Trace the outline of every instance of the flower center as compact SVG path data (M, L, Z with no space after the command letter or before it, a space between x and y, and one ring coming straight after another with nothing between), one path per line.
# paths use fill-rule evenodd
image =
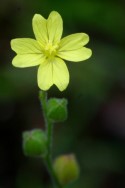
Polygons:
M57 55L56 54L57 50L59 46L58 44L53 45L52 42L48 42L48 43L45 48L45 55L48 57Z

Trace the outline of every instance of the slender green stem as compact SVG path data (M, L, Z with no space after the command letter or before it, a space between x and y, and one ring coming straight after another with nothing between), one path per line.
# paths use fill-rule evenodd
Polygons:
M46 157L45 156L44 161L46 165L51 176L52 182L53 180L54 188L62 188L62 187L59 182L53 168L52 161L52 150L51 152L52 144L52 137L53 125L52 121L48 118L47 111L47 93L44 91L40 91L39 98L40 96L40 101L42 105L43 112L45 123L47 138L47 147L48 151Z
M51 158L52 150L52 137L53 133L52 135L53 131L53 126L52 122L48 120L48 125L47 134L48 140L47 144L48 148L48 154Z
M43 91L40 91L40 99L42 106L43 112L45 123L47 137L47 141L48 153L49 157L51 154L52 140L52 138L53 124L49 118L48 119L47 112L47 92Z
M54 171L51 159L48 155L45 160L46 165L50 174L54 187L55 188L62 188L62 186L60 184Z
M39 96L42 107L44 118L46 128L47 130L48 126L47 118L48 120L47 115L47 92L43 91L40 91L39 94Z

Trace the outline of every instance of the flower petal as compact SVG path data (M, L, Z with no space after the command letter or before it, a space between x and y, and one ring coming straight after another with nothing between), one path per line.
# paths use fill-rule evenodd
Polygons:
M57 86L60 91L61 91L65 90L67 86L69 83L69 72L65 63L62 59L58 58L55 58L52 63L53 63L53 83Z
M63 22L61 17L59 13L55 11L52 11L49 16L47 22L47 26L49 41L53 43L54 44L58 43L60 40L62 35L63 29Z
M46 60L46 61L43 62L40 66L38 70L38 76L37 74L38 84L39 88L43 90L48 90L53 84L53 74L52 63L50 63L50 62Z
M37 42L38 40L43 47L44 47L44 46L47 42L48 41L47 26L47 20L39 14L35 14L32 21L33 29L35 36L37 40Z
M32 54L36 53L34 54L38 53L36 54L42 53L41 48L37 41L33 39L27 38L17 38L19 39L15 39L11 40L11 48L18 54Z
M82 47L88 43L89 41L89 36L87 34L83 33L75 33L77 34L72 34L66 37L65 37L62 39L61 40L59 44L60 46L59 51L72 50L78 49Z
M58 87L60 91L63 91L67 86L69 82L69 73L66 65L63 60L62 60L59 58L52 58L54 59L47 60L41 64L38 70L38 86L43 90L47 90L54 84Z
M45 58L43 54L22 54L24 55L19 55L15 56L15 57L12 61L13 66L22 68L27 67L36 66L40 64L44 61L45 61Z
M77 50L66 51L62 51L57 53L57 56L61 57L63 59L70 61L77 62L82 61L87 59L92 55L92 51L88 48L83 47Z

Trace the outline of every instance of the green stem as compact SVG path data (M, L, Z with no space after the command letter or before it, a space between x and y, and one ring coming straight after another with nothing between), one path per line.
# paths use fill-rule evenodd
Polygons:
M52 137L53 125L52 121L48 118L47 111L47 92L43 91L40 91L39 98L40 96L40 101L42 106L43 112L45 123L47 138L47 147L48 151L47 155L44 159L45 162L48 170L51 176L54 186L54 188L62 188L62 187L59 182L53 168L52 160L51 156L52 158L52 150L51 152L52 144Z
M55 188L62 188L62 186L60 184L54 171L51 159L48 155L45 159L45 161L46 165L51 177L54 187Z
M45 123L47 138L47 142L48 154L50 157L51 153L52 139L53 124L50 120L47 115L47 92L43 91L40 91L40 99L42 106L43 112Z
M48 143L47 141L48 150L48 154L51 158L51 155L52 151L51 153L52 147L52 138L53 126L52 122L48 120L48 124L47 133Z
M40 101L42 106L44 119L45 121L45 125L47 129L48 125L47 118L48 120L47 115L47 92L43 91L40 91L39 94Z

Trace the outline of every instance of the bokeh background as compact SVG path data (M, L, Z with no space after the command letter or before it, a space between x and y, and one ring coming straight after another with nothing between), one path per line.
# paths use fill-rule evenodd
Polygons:
M26 158L23 154L22 149L22 132L26 130L30 130L34 128L44 128L44 123L38 96L39 91L36 80L37 78L37 67L21 69L15 68L11 65L12 59L15 55L10 46L10 40L14 38L27 37L34 38L32 27L32 18L35 13L41 13L46 19L52 10L56 10L62 15L64 23L64 31L63 36L73 33L82 32L89 34L91 40L87 46L92 49L93 53L92 57L88 60L78 63L67 62L71 77L69 86L65 92L60 93L58 89L54 86L48 92L48 97L64 97L68 99L68 107L69 113L68 120L64 123L57 124L54 128L53 153L53 158L62 154L75 153L81 169L80 178L75 182L65 188L121 188L125 187L125 5L124 0L107 0L103 1L95 0L6 0L0 0L0 188L52 188L49 176L41 160L39 159Z

